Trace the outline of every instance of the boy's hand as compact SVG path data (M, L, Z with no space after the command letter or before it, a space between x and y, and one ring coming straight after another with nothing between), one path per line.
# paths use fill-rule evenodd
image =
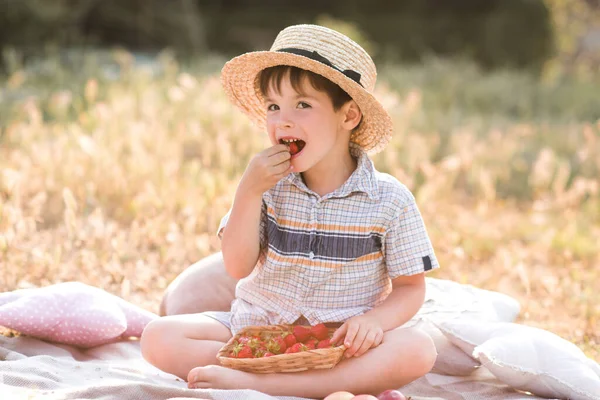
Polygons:
M250 162L242 178L239 186L245 191L262 196L262 194L271 188L284 177L293 171L290 160L291 156L288 146L281 144L277 144L255 155Z
M382 342L384 334L383 330L379 322L374 318L366 314L349 318L340 328L335 331L332 337L331 342L337 345L343 343L347 348L345 352L346 357L356 356L357 357L363 354L371 348L377 347Z

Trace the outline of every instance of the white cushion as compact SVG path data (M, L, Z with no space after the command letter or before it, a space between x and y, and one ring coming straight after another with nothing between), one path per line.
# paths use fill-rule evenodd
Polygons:
M432 371L439 374L455 376L466 376L471 374L480 366L480 362L471 356L471 350L467 353L449 341L443 333L436 327L434 323L440 322L457 318L467 318L495 322L500 321L509 322L514 321L519 312L520 308L519 302L507 295L448 280L426 277L426 296L424 304L415 316L403 326L408 327L416 327L428 333L435 344L438 355Z
M474 320L454 320L437 323L437 327L447 336L450 341L477 359L499 380L516 389L527 391L539 396L555 398L581 400L600 400L600 366L588 357L574 344L548 331L514 323L484 323Z
M426 296L424 304L417 314L421 316L433 316L436 321L460 318L482 319L486 321L513 322L519 313L520 306L517 300L505 294L483 289L449 280L426 277Z

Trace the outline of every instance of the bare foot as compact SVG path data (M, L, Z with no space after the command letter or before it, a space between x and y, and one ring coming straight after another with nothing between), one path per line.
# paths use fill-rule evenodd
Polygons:
M220 389L252 389L255 378L253 374L237 370L215 365L193 368L189 373L187 378L188 384L188 388L195 389L203 389L207 388Z

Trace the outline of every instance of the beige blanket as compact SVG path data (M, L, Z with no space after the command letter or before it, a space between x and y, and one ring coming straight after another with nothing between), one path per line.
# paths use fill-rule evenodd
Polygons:
M219 400L242 399L275 399L267 394L249 390L197 390L187 389L187 384L176 376L164 373L146 362L142 357L139 342L135 340L121 341L85 350L70 346L46 342L29 337L0 337L0 400L75 399L141 399L145 400L198 398ZM427 278L427 298L422 308L410 324L414 324L423 318L438 321L467 318L485 321L512 321L520 309L517 302L505 295L449 281ZM400 389L406 394L412 396L413 400L425 399L470 400L523 399L540 399L524 393L518 392L498 380L483 366L467 376L451 376L433 372ZM440 366L452 372L458 364L463 351L440 346Z
M187 389L186 383L175 376L161 372L143 360L138 340L116 342L83 351L73 347L45 342L27 337L0 337L0 399L34 400L41 399L139 399L150 400L183 398L224 400L237 399L274 399L260 392L248 390L225 391L221 390L197 390ZM432 373L404 387L402 391L417 400L422 399L474 400L485 399L539 399L516 391L498 381L483 367L468 377L446 376Z

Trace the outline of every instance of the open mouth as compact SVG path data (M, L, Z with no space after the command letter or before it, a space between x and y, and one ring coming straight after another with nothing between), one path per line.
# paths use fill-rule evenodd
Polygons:
M303 140L297 139L280 139L279 142L280 144L284 144L288 146L290 151L290 154L293 156L297 154L302 151L306 144Z

